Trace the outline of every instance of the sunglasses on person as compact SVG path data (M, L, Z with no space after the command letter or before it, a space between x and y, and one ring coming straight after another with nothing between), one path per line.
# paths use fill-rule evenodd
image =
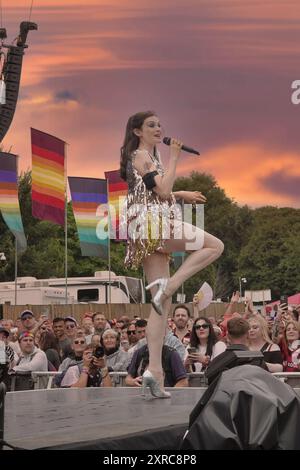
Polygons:
M197 325L196 324L195 329L198 330L202 328L203 329L207 329L209 328L209 324L203 324L199 325Z
M127 331L128 336L129 335L134 334L136 334L136 333L135 329L134 331Z
M22 317L22 321L29 320L27 319L31 319L34 318L30 315L26 316L24 316Z
M72 329L76 327L76 325L74 324L70 324L66 326L66 329Z
M75 340L74 343L75 344L77 345L80 344L82 345L86 343L85 342L84 340Z

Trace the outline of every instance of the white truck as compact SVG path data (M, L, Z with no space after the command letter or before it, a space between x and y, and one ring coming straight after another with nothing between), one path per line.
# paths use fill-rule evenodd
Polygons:
M66 304L66 290L67 292L67 304L78 303L97 303L101 304L110 303L145 303L145 294L142 280L137 278L125 276L117 276L114 272L102 271L96 271L94 276L86 277L71 277L67 279L67 290L65 278L36 279L35 277L21 277L17 278L17 282L0 282L0 304L23 305L29 304L34 305Z

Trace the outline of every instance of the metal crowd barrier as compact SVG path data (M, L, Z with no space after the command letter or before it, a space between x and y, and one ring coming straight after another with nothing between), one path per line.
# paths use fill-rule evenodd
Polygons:
M279 372L271 374L289 385L293 388L300 388L300 372Z
M26 372L18 371L11 375L11 382L10 391L27 390L50 389L54 387L53 382L54 377L60 374L60 372L52 372L48 371L44 372ZM294 388L300 388L300 372L282 372L280 373L273 373L272 375L283 381ZM207 387L207 382L203 372L194 372L187 374L190 387ZM110 372L114 388L115 387L126 387L125 380L127 372Z

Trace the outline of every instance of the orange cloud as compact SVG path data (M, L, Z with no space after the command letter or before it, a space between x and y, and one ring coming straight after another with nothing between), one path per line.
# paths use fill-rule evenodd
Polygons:
M240 204L248 204L252 206L270 205L291 206L299 207L299 201L294 198L266 189L263 184L263 179L274 173L280 171L285 172L288 170L289 174L300 176L299 161L299 154L293 153L280 153L266 149L261 146L257 146L250 143L242 143L229 145L211 150L197 160L195 157L189 157L187 164L184 161L180 164L179 171L181 175L185 175L193 171L205 172L214 175L220 187L224 188L227 195Z

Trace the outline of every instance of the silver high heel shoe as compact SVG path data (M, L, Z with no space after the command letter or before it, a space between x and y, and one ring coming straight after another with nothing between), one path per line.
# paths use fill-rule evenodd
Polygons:
M161 303L162 296L165 292L165 291L169 278L159 278L148 285L147 285L145 289L149 291L151 287L158 285L158 289L156 293L151 302L153 306L153 307L158 314L161 315L163 314L162 301Z
M157 398L170 398L171 394L168 392L161 390L157 381L149 370L146 370L143 375L142 378L142 395L146 397L146 390L148 386L152 395Z

